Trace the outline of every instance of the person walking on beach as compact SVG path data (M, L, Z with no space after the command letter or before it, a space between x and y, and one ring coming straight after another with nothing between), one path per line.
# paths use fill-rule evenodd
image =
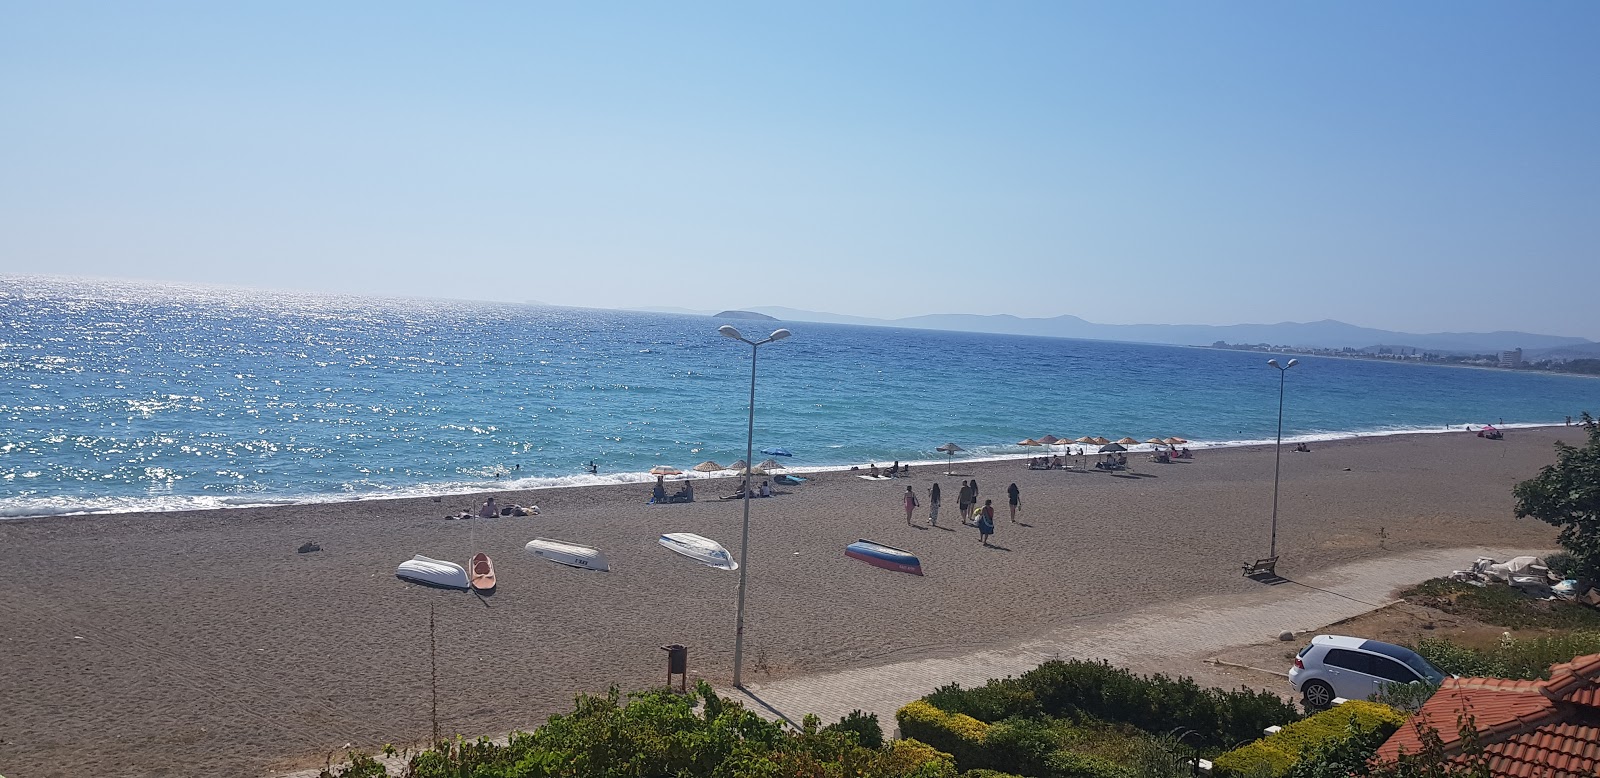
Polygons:
M989 539L994 532L994 510L992 506L992 500L985 500L984 505L978 515L977 524L980 534L981 541L984 546L989 546Z
M939 484L935 481L930 490L930 525L937 528L937 518L941 502L941 492Z
M906 519L908 526L912 526L912 519L915 508L920 506L912 486L907 485L903 500Z
M958 510L960 515L960 519L963 524L969 524L971 521L971 515L973 499L971 488L968 481L963 481L958 496Z
M1014 524L1016 521L1016 515L1020 508L1020 490L1016 483L1011 483L1007 491L1009 500L1010 512L1010 519Z

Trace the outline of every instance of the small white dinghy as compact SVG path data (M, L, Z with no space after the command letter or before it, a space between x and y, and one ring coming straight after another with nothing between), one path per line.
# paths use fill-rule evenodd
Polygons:
M665 548L705 565L722 570L738 570L738 563L733 560L726 549L718 543L702 536L690 533L668 533L661 536L658 542Z
M454 563L430 558L417 554L412 559L401 563L396 570L396 576L404 580L434 586L464 589L470 588L469 578L464 568Z
M608 562L603 552L593 547L546 538L537 538L525 544L525 549L532 554L556 563L578 568L602 571L609 571Z

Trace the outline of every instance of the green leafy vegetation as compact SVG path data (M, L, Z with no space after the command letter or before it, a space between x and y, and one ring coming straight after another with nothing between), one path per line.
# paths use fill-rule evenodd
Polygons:
M1537 476L1516 485L1513 490L1516 518L1533 517L1560 528L1558 542L1577 560L1577 572L1583 577L1600 580L1600 425L1585 411L1580 422L1588 441L1580 448L1561 442L1556 443L1557 461L1542 468Z
M1173 679L1163 675L1139 676L1104 662L1050 661L1018 677L993 680L981 688L964 689L954 684L940 688L925 698L928 704L947 712L963 714L981 722L996 722L1011 718L1047 716L1081 722L1092 721L1125 724L1148 733L1191 732L1197 746L1215 751L1258 736L1266 726L1287 724L1300 718L1297 708L1272 693L1247 690L1230 691L1201 687L1189 678Z
M1405 714L1377 702L1351 701L1288 725L1277 732L1223 754L1215 760L1215 768L1223 775L1258 776L1265 778L1281 778L1309 754L1315 753L1329 743L1350 738L1361 733L1380 732L1379 744L1405 721Z
M1482 650L1460 645L1443 639L1421 639L1414 647L1416 652L1445 672L1462 676L1478 676L1524 680L1547 678L1550 665L1570 661L1578 656L1600 652L1600 631L1580 631L1528 639L1503 638L1493 649Z
M410 778L635 778L642 776L768 777L811 776L818 778L954 778L957 772L950 756L914 739L897 740L874 747L865 744L861 731L874 717L854 714L824 729L812 715L798 732L765 720L736 703L719 698L702 682L692 697L661 690L634 694L624 702L615 688L605 696L580 695L573 713L556 716L532 733L514 733L504 746L486 740L445 742L412 757L401 776ZM352 754L348 765L323 772L321 778L382 778L390 775L381 763L363 754Z
M1401 596L1413 603L1437 609L1444 612L1511 629L1545 629L1562 630L1585 629L1600 630L1600 612L1575 602L1560 599L1548 601L1531 598L1509 586L1501 585L1478 586L1445 578L1435 578L1402 592Z

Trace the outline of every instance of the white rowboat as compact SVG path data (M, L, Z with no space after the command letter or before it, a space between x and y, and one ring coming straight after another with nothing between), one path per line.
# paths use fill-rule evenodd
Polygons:
M525 549L530 553L556 563L578 568L602 571L609 571L609 565L604 553L593 547L545 538L537 538L525 544Z
M403 562L397 567L396 576L405 580L435 586L464 589L471 588L465 568L452 562L434 559L417 554L410 560Z
M738 570L738 563L734 561L723 546L705 537L690 533L668 533L661 536L658 542L665 548L705 565L722 570Z

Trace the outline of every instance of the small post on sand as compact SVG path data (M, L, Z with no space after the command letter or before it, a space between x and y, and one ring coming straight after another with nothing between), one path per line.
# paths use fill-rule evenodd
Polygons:
M432 701L431 707L432 741L436 746L440 741L440 735L437 711L437 684L436 651L434 605L430 602L430 666Z

